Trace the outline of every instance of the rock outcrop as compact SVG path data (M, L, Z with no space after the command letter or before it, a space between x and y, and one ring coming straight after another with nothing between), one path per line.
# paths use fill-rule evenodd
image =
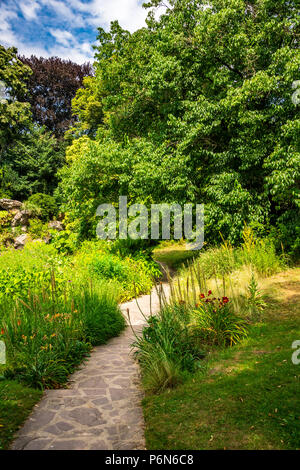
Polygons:
M2 244L7 247L12 246L16 249L23 249L26 242L32 239L27 233L30 223L30 219L37 217L31 211L23 208L23 205L20 201L7 199L0 199L0 209L7 211L6 231L4 230L2 235ZM63 231L65 228L62 222L64 215L60 213L58 220L53 220L48 223L49 232L41 239L38 240L46 243L50 243L52 236L50 230ZM21 235L19 231L23 232Z
M23 234L17 237L16 238L14 242L14 248L17 249L23 249L27 240L27 234Z
M14 228L18 226L27 227L29 224L29 220L31 215L30 211L26 210L20 210L18 211L17 211L13 219L11 224L12 228Z
M0 199L0 207L5 210L9 211L12 210L19 209L22 207L22 203L20 201L7 199L3 198L4 199Z
M64 230L64 226L63 226L62 222L55 220L54 221L50 221L48 225L49 229L57 230L58 231L62 231Z

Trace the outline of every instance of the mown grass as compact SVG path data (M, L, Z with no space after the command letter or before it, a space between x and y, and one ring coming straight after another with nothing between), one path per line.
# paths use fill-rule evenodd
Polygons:
M153 250L153 258L157 261L168 267L169 270L177 270L187 264L188 260L191 260L198 256L199 252L195 251L187 250L186 245L180 242L174 242L170 243L162 242Z
M15 433L25 420L31 411L32 407L38 402L43 393L39 390L27 387L14 381L0 380L0 450L7 449Z
M300 268L281 273L265 280L262 286L264 298L268 305L258 321L250 326L248 337L239 344L229 349L214 349L205 360L206 368L199 373L187 379L185 383L158 395L148 395L144 402L147 449L300 449L300 399L299 395L300 367L292 363L291 358L293 351L291 347L293 341L300 339Z

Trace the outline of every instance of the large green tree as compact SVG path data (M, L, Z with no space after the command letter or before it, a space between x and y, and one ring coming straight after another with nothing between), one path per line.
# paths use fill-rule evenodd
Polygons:
M65 161L64 149L51 134L42 128L32 124L26 129L21 139L16 140L14 144L7 148L2 157L1 168L1 187L3 195L23 201L33 194L38 193L52 194L57 186L57 171L62 166Z
M65 142L59 142L43 128L33 122L30 103L26 101L28 96L27 84L32 72L31 68L20 61L17 55L17 48L5 48L0 45L0 169L0 197L10 197L24 200L30 195L36 192L52 193L57 185L56 173L58 169L64 162Z
M2 153L14 140L19 138L20 134L26 127L30 121L31 116L29 103L25 102L26 87L25 83L31 73L30 68L23 64L17 57L17 48L6 48L0 44L0 86L1 90L0 103L0 160Z
M239 241L244 223L249 223L262 233L266 233L272 225L280 228L290 246L292 233L299 230L299 181L300 169L299 146L299 108L292 99L293 84L299 77L300 60L299 45L299 20L296 1L272 0L212 0L208 3L197 0L170 0L164 14L157 20L152 10L162 2L152 0L146 5L150 10L146 26L131 35L114 22L109 33L99 29L99 45L96 50L95 77L90 79L84 91L80 91L74 101L74 109L80 118L74 137L88 138L98 143L90 154L102 158L111 141L119 148L115 166L113 191L106 196L115 200L122 189L135 199L155 201L204 202L206 206L206 239L211 242L219 239L219 230L234 243ZM75 139L68 153L73 154L69 168L65 170L63 183L67 208L74 204L68 182L73 176L82 154ZM96 191L88 196L95 203L106 195L107 183L105 179L105 186L99 185ZM82 159L82 171L91 171L94 160ZM110 157L113 168L115 159L113 152ZM95 166L95 179L99 169ZM77 200L77 212L81 203Z

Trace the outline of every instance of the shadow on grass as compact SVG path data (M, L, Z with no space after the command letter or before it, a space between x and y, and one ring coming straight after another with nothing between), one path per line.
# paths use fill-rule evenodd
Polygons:
M146 436L149 449L296 449L300 447L300 399L299 395L300 369L291 362L292 351L291 345L300 331L300 323L299 318L297 323L293 321L265 323L254 326L248 339L240 345L224 351L215 351L209 362L208 374L204 376L194 376L190 381L175 389L156 396L145 398Z
M176 271L181 267L187 265L188 261L194 259L199 255L199 251L187 250L183 248L177 249L168 248L164 249L158 249L154 251L153 256L154 260L162 264L170 270L172 275Z

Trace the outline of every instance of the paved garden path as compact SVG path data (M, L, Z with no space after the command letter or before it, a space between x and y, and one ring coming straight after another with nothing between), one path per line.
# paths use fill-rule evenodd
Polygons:
M120 336L112 339L105 345L94 348L89 359L72 375L67 389L51 390L46 391L43 398L35 407L33 411L19 432L11 448L15 450L102 450L145 449L143 415L141 405L143 394L140 385L138 365L130 353L134 336L131 328L127 327ZM135 331L140 331L145 321L139 309L135 300L121 305L121 310L126 314L129 308L131 322ZM138 299L139 306L145 315L150 315L150 295L145 295ZM157 313L159 309L159 299L154 288L151 297L152 313ZM164 291L168 294L168 286L164 286Z

